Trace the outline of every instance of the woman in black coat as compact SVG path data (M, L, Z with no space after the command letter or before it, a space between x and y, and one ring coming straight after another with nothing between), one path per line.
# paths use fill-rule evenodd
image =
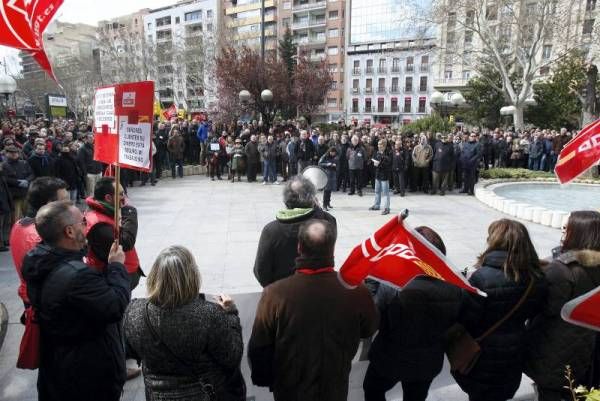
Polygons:
M60 178L67 183L67 189L69 192L71 201L76 202L77 200L77 193L81 172L78 164L71 151L70 146L66 145L61 150L61 152L55 163L55 169L56 177Z
M453 371L454 377L459 385L469 396L469 401L504 401L513 397L519 387L523 370L525 345L525 322L539 313L542 309L545 301L547 286L540 268L540 262L525 225L505 218L492 223L488 229L488 248L479 258L477 271L470 277L469 282L474 286L487 293L487 297L474 296L481 309L477 319L467 322L465 326L473 338L477 338L510 313L525 295L525 300L506 321L480 342L481 352L478 360L470 372L465 375ZM526 293L531 284L531 289Z

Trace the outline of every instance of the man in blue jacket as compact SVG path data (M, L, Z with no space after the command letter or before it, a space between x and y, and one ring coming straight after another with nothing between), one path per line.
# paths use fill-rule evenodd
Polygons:
M462 149L460 157L460 163L463 170L463 177L464 187L461 193L467 193L472 196L474 195L474 187L477 175L477 171L482 154L481 149L477 140L477 135L471 131L468 138L468 141L464 143Z

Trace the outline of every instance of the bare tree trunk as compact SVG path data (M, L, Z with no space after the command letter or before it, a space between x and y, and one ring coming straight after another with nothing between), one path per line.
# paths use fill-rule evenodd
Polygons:
M524 106L522 105L516 106L515 104L515 111L513 115L514 126L515 130L519 129L523 129L524 125Z

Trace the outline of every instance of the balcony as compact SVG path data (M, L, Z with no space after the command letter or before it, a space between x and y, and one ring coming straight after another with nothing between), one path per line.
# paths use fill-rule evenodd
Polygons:
M392 66L391 71L393 73L400 73L401 71L401 70L400 66Z
M425 86L420 86L419 88L419 92L423 92L421 93L427 92L427 87Z
M351 87L351 92L352 94L356 94L356 95L360 93L360 92L359 88L357 88L353 87L352 89Z
M387 67L379 67L378 69L378 73L381 74L387 74Z
M359 108L357 107L352 107L351 112L354 113L359 113Z
M403 112L403 113L407 113L408 114L412 113L411 108L412 107L404 107Z
M409 73L415 72L414 71L414 65L410 64L406 66L406 72Z
M311 54L310 56L310 60L316 62L322 61L322 60L326 58L326 54L324 53L320 53L322 54Z
M413 87L411 86L405 86L404 88L404 92L407 93L412 93L413 91Z
M425 107L419 107L417 113L422 114L426 113L426 111Z
M371 106L365 106L364 111L366 113L370 113L374 112L374 108Z
M458 78L445 78L434 81L434 89L440 91L449 91L463 88L467 87L468 79Z
M326 1L318 1L314 2L309 2L304 4L294 3L292 6L292 10L295 11L305 11L326 8Z
M377 89L377 93L380 94L385 94L386 92L386 88L384 87L378 87Z
M373 94L373 88L371 87L366 87L365 89L364 87L363 93L366 94Z
M367 65L366 70L366 74L373 74L374 69L372 68L374 67L368 67Z
M393 87L390 87L389 91L391 92L389 93L395 94L400 93L400 88L397 86L392 86Z
M356 76L361 74L361 69L359 68L353 68L352 71L352 75Z
M294 41L296 45L305 46L318 45L322 45L326 43L326 37L322 36L324 37L311 37L299 39Z
M392 105L391 108L391 112L394 113L399 113L399 108L396 104L396 106Z
M383 107L384 106L380 107L377 107L377 110L373 112L380 113L387 113L389 112L389 108Z
M237 14L243 12L252 10L261 9L261 1L251 3L242 5L234 7L226 8L225 13L227 15ZM265 0L265 8L275 7L275 0Z
M326 24L326 20L327 19L324 18L320 19L311 19L298 22L294 22L292 25L292 29L298 30L299 29L305 29L315 27L325 26Z
M429 65L427 64L424 64L420 65L420 72L429 72Z

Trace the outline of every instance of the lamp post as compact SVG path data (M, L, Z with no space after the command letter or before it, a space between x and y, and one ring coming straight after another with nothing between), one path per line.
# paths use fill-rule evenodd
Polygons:
M430 102L438 111L442 117L445 117L448 113L449 106L456 110L460 107L464 105L466 101L463 96L460 92L456 92L451 95L449 101L447 100L447 96L439 91L435 91L430 98Z
M265 121L267 131L268 131L270 124L271 117L270 112L271 114L271 110L270 106L273 99L273 94L271 90L267 89L266 89L261 92L261 99L265 104L266 111L267 112L263 113L263 118Z
M514 114L516 111L516 107L512 105L508 106L505 106L500 109L500 114L503 116L513 116L513 123L514 121Z
M17 89L17 84L15 80L11 77L7 75L0 75L0 95L3 95L2 104L7 117L8 117L9 101L9 97L13 95Z

